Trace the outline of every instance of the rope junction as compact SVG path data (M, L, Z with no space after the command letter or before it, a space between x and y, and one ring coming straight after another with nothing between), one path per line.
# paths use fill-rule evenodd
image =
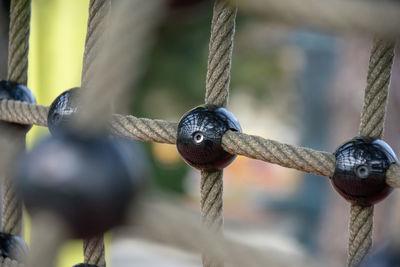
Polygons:
M353 31L361 33L371 33L377 36L394 37L399 36L400 8L399 4L364 2L306 0L300 4L293 0L275 1L271 0L261 1L239 1L239 7L256 14L288 23L299 23L313 27L336 31ZM106 106L110 99L126 90L129 84L138 77L138 72L129 79L121 79L119 84L110 86L121 73L110 71L103 77L94 78L110 57L126 57L125 53L118 53L137 43L130 56L114 69L140 69L140 58L144 51L144 45L140 43L143 39L149 39L149 33L155 26L154 20L143 28L135 27L132 38L121 41L119 49L111 49L110 44L104 46L106 57L97 57L100 48L99 39L105 28L106 13L109 8L109 1L91 1L82 80L82 85L88 87L83 96L83 103L88 103L95 93L104 92L97 108L92 105L84 105L89 111L81 121L90 122L106 114ZM228 152L323 176L332 176L335 169L335 158L333 154L287 144L248 134L229 131L222 137L222 147ZM235 28L236 7L231 5L225 0L216 0L211 28L207 77L206 78L206 103L224 106L228 103L231 61ZM383 134L383 125L385 116L388 90L394 54L394 42L376 39L372 48L359 135L381 138ZM26 85L30 8L30 0L13 0L11 6L9 71L8 78ZM108 126L113 134L138 140L171 144L176 143L177 123L136 117L129 115L113 114ZM348 251L348 266L357 266L367 253L372 244L373 206L363 207L352 203L350 219L350 233ZM203 224L221 233L223 222L222 209L223 205L222 198L223 185L222 180L222 171L208 172L203 170L201 188L201 212ZM0 100L0 120L22 124L32 124L42 126L47 126L48 107L11 100ZM203 236L202 245L198 250L203 252L203 263L204 267L223 266L224 255L236 255L239 262L252 266L249 262L266 263L267 259L258 258L255 253L252 261L245 262L243 255L252 255L253 251L235 247L223 241L211 247L222 253L213 253L205 244L215 243L218 237L206 234L199 229L192 242ZM159 15L162 5L152 1L132 1L134 9L120 9L126 11L137 10L134 15L120 16L128 19L130 23L113 25L111 34L119 34L140 20ZM90 264L104 265L104 254L102 237L93 242L85 242L85 251L97 251L97 261L90 260L92 252L85 253L85 260ZM400 164L393 164L387 172L387 183L392 187L400 187ZM10 230L3 230L17 235L20 231L19 226L14 230L20 219L12 219L5 210L3 216L6 223L13 222ZM16 262L6 259L0 259L0 267L19 266ZM176 231L190 232L194 229L183 230L177 227ZM8 198L10 203L17 203L12 196ZM182 233L181 244L186 235ZM118 88L114 92L108 88Z

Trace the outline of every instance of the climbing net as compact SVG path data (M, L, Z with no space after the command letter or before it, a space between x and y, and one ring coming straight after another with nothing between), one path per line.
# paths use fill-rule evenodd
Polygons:
M359 135L382 139L395 43L392 39L400 34L400 6L390 2L385 3L356 1L290 0L238 1L216 0L213 11L206 82L205 103L225 107L228 103L231 63L237 6L245 12L291 24L301 24L312 28L338 32L366 33L375 35L370 57ZM115 11L110 16L111 0L90 0L89 18L83 65L81 104L85 109L75 126L81 129L99 129L107 120L112 134L141 141L176 144L178 123L117 114L109 114L108 107L110 100L127 92L131 85L136 83L139 76L144 53L154 34L154 29L162 16L165 3L161 0L122 0L115 4ZM274 257L252 249L206 230L222 232L223 222L223 171L213 171L201 170L201 223L197 222L196 217L165 202L161 205L145 204L134 221L135 227L144 236L161 242L202 252L204 267L221 266L226 262L235 266L288 266ZM291 145L253 135L228 130L222 137L222 148L228 152L331 178L335 170L335 154ZM30 0L11 0L8 75L7 80L26 85L27 81L30 17ZM347 266L358 266L372 245L373 205L364 206L352 202L350 216ZM24 102L2 99L0 103L0 120L21 124L47 126L49 107ZM2 232L21 237L22 205L10 180L5 178L3 182L4 191L3 196ZM103 236L99 236L84 240L85 263L105 267ZM32 252L32 266L51 266L47 250L36 248L44 245L42 241L33 239ZM393 188L400 187L400 164L391 164L386 174L386 184ZM18 261L4 257L0 261L1 266L23 266ZM116 65L110 69L108 64L111 60ZM96 105L90 104L95 95ZM306 262L304 266L310 266L311 262ZM129 74L120 70L130 70ZM56 241L45 239L50 243Z

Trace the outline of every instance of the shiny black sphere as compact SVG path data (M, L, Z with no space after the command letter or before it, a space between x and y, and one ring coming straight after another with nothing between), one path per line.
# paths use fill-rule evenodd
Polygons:
M94 265L86 263L81 263L73 266L74 267L99 267L96 265Z
M212 105L201 105L187 112L181 119L178 126L177 143L177 148L180 154L189 165L198 169L203 169L211 171L224 169L227 166L234 160L236 156L224 151L221 145L222 135L229 130L241 132L241 126L233 114L226 109Z
M37 103L33 94L26 86L13 82L2 80L0 82L0 99L4 99L13 100L31 103ZM32 125L25 125L13 123L5 122L0 122L0 128L7 127L19 131L23 131L21 132L26 133L31 129Z
M365 137L355 137L338 148L335 153L336 161L336 166L334 174L331 178L332 183L337 192L343 197L360 205L371 205L376 203L383 199L391 192L391 188L386 183L386 172L390 165L397 162L397 158L395 154L388 144L382 140Z
M77 95L80 88L73 88L64 92L55 99L51 105L48 115L48 126L49 130L53 135L68 126L69 123L73 115L77 110Z
M26 155L17 168L17 174L18 180L17 185L28 211L33 214L41 210L46 210L54 213L62 218L65 222L69 224L75 237L88 237L102 233L119 224L123 223L128 207L141 190L147 174L147 170L141 150L131 142L119 139L112 139L102 136L88 138L69 133L51 137L42 142Z
M15 260L19 262L23 262L27 254L28 248L24 240L20 237L8 234L2 233L0 231L0 256L4 258L11 258L9 259Z

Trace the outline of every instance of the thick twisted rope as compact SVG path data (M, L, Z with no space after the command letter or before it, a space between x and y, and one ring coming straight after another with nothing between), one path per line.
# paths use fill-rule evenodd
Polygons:
M367 78L367 85L365 91L363 111L361 116L360 133L361 136L368 136L376 138L382 138L386 110L388 91L390 80L394 54L394 43L378 39L375 39L372 47ZM347 266L358 266L360 262L368 252L372 244L373 210L373 206L360 206L356 204L351 204L351 216L349 226L350 237L348 244L348 253Z
M0 266L3 267L25 267L25 265L17 262L18 261L13 260L9 258L6 258L0 257Z
M276 164L285 167L293 168L298 170L325 176L332 176L335 166L335 157L330 153L317 151L307 148L290 145L267 139L257 136L229 131L224 134L222 141L223 148L228 152L245 156L250 158L257 159Z
M8 68L8 80L20 83L26 85L27 83L28 58L30 26L31 0L12 0L10 7L9 47ZM3 182L3 189L2 232L3 232L15 235L22 235L22 204L17 195L11 178L7 176ZM24 134L18 133L16 137L10 138L10 142L15 138L17 139L14 156L24 148L25 143Z
M273 249L260 249L241 243L241 240L220 236L203 228L203 224L198 221L198 215L192 211L184 208L169 199L160 199L156 201L147 202L138 210L137 205L133 206L132 215L129 231L136 238L142 238L150 240L170 246L174 246L183 250L197 253L201 251L213 256L221 261L226 261L229 266L240 267L253 267L268 266L281 267L322 266L313 259L306 257L291 254L286 257L285 253L278 252Z
M371 34L383 37L391 37L400 35L400 15L400 4L396 1L356 1L334 0L330 1L308 0L299 1L295 0L240 0L238 3L240 10L245 12L271 20L292 25L296 27L300 25L310 28L333 32L342 34L346 32L366 34Z
M29 41L30 29L29 25L30 25L31 4L31 0L12 0L10 7L10 16L9 39L8 73L8 80L20 83L26 85L27 83L28 59Z
M214 5L209 48L208 67L207 69L205 103L220 106L226 106L228 101L233 44L233 40L235 31L235 23L237 8L230 6L229 2L225 0L216 0ZM213 172L201 171L201 213L203 225L216 232L222 232L223 222L223 170ZM217 267L224 266L223 262L205 253L202 258L204 267Z
M105 258L104 238L102 234L98 236L83 240L84 256L84 262L90 264L95 265L100 267L104 267L106 265Z
M251 158L260 160L303 171L325 176L333 176L335 157L330 153L324 152L282 143L257 136L229 131L224 134L222 141L222 147L229 153L242 155ZM161 120L154 120L146 118L139 118L129 115L114 114L110 126L113 134L124 137L149 142L154 142L171 144L175 144L177 131L177 123ZM47 117L48 107L10 100L0 100L0 119L6 121L24 124L33 124L43 126L47 126ZM392 176L398 173L394 170Z
M108 21L111 5L111 0L90 0L89 7L89 13L87 30L83 62L82 70L81 87L85 89L89 84L91 76L90 71L93 64L100 51L100 48L104 41L105 31ZM89 264L96 265L100 267L104 267L106 265L105 258L105 253L104 240L103 235L83 240L83 244L84 262Z
M98 55L100 48L104 41L105 30L108 22L109 12L111 8L111 0L90 0L89 7L89 14L84 53L82 70L81 87L86 87L89 81L91 75L90 72L91 69L95 60L96 55Z

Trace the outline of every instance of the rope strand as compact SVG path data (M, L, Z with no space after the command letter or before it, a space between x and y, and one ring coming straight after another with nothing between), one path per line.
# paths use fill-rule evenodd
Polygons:
M375 39L372 47L367 78L367 85L365 91L363 111L361 116L360 131L360 136L369 136L375 138L382 138L387 103L388 91L394 55L394 43L381 40ZM373 214L373 206L360 206L356 204L351 204L351 216L349 226L350 237L348 243L348 255L347 266L358 266L361 261L367 254L372 244Z
M10 6L9 48L8 65L8 74L7 79L24 85L27 85L28 63L29 37L30 33L30 26L31 4L31 0L12 0ZM2 232L20 236L22 235L22 204L15 191L14 184L11 177L8 176L3 179L3 188L2 202L3 206L2 213ZM7 138L12 142L16 142L13 151L8 155L10 158L15 156L25 149L25 133L16 133L15 136L8 136L2 133L2 137Z

